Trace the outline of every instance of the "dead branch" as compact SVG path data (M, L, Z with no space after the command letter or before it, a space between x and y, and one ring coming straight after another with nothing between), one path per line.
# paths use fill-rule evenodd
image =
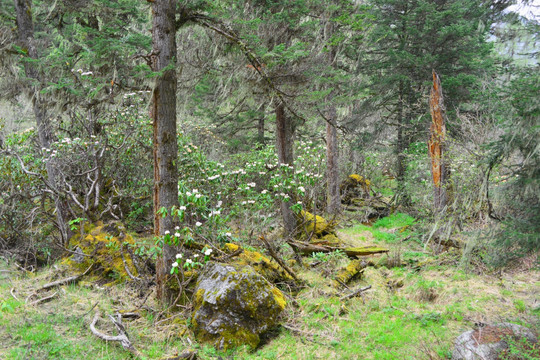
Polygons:
M46 289L48 289L67 284L76 282L90 271L94 264L91 264L88 268L84 273L59 280L46 284L36 291L48 290Z
M300 281L296 275L285 263L274 250L270 245L264 236L260 236L260 240L262 241L269 253L274 259L294 280L298 282Z
M117 314L116 320L113 316L109 315L109 317L117 329L120 334L116 336L112 336L104 334L97 330L95 327L96 324L99 319L100 315L99 311L97 311L90 326L90 329L94 335L103 340L108 341L115 341L120 342L123 348L136 356L140 355L138 351L134 347L128 337L126 330L123 325L121 319L122 318L120 314Z
M124 245L122 245L121 250L121 257L123 264L125 270L128 275L132 280L137 281L141 281L143 280L139 277L134 276L129 269L125 260L124 252L123 247L124 249ZM132 261L134 265L134 263L133 258L132 256Z
M344 296L340 298L340 302L341 301L360 295L364 292L370 289L371 289L372 286L371 285L358 289L352 293Z
M221 262L223 262L231 258L239 255L243 253L244 251L244 249L240 247L238 249L230 254L224 256L217 259L216 260L216 261Z
M20 301L16 295L14 294L15 288L12 288L10 291L10 293L12 296L16 301Z
M58 293L59 292L55 292L51 295L43 298L41 298L30 303L29 305L36 305L45 302L49 301L55 297Z

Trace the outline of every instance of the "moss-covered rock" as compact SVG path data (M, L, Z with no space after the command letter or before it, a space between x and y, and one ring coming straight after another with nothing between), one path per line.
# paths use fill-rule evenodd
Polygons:
M370 193L371 189L371 181L358 174L352 174L340 184L340 191L342 195L342 203L350 204L352 199L359 198L369 198Z
M316 244L329 245L327 246L337 247L341 246L343 244L341 240L334 234L328 234L318 239L313 239L312 238L311 243Z
M242 253L232 259L232 263L240 265L249 265L258 273L263 276L271 283L293 281L292 277L280 266L275 262L260 253L256 251L251 251L243 249ZM230 243L225 243L225 249L227 252L232 253L240 249L240 246Z
M220 349L232 348L246 344L255 349L260 341L260 335L278 324L279 317L286 305L285 297L281 292L256 272L251 266L235 264L227 265L213 262L209 262L198 279L193 298L194 309L192 319L194 333L199 341L210 343Z
M64 264L82 271L86 270L91 264L94 264L92 271L93 274L110 277L118 281L129 280L130 278L126 271L126 267L133 276L138 276L138 272L133 262L134 261L129 252L124 250L127 244L134 244L134 240L121 223L113 223L105 225L100 222L96 224L86 224L82 232L78 231L70 240L70 246L75 249L74 254L62 261Z
M315 215L309 212L303 210L298 213L297 219L298 225L302 232L312 235L316 237L322 237L329 234L334 234L334 232L337 222L333 221L328 221L321 216Z

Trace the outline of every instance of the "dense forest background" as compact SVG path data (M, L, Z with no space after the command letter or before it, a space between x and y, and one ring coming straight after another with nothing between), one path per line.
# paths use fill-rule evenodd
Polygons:
M538 164L538 5L521 3L522 16L506 9L512 2L451 1L295 2L213 2L195 1L176 4L176 52L171 66L178 77L176 93L179 190L198 188L206 200L198 212L185 220L188 227L208 217L208 212L220 202L223 228L208 230L214 236L227 231L226 223L240 221L245 232L266 232L282 224L277 212L284 194L307 209L335 213L341 210L336 201L336 183L357 172L372 182L374 192L391 198L391 203L421 218L427 228L448 240L465 230L476 245L487 250L489 260L507 261L538 246ZM1 246L34 254L34 262L59 250L54 244L67 244L67 222L83 218L91 221L121 219L138 231L152 226L152 130L149 114L154 79L160 74L152 70L151 5L126 0L85 2L73 1L27 3L33 33L22 33L13 1L2 3L2 81ZM446 154L450 172L448 204L442 213L432 206L432 183L427 145L431 120L429 102L432 69L440 75L447 118ZM287 163L295 169L284 173L274 168L277 163ZM54 204L61 207L63 219L54 215ZM278 160L276 146L286 156ZM30 40L32 52L24 47Z
M127 230L141 237L132 250L147 261L149 272L157 274L158 297L169 303L176 297L167 283L178 247L193 241L217 247L231 241L260 247L257 238L265 236L285 259L297 256L293 243L305 229L298 221L299 214L317 214L336 222L372 224L379 218L398 213L415 219L401 237L434 255L455 248L459 249L456 267L489 272L530 263L537 267L540 238L540 137L539 4L533 1L485 0L335 0L171 1L97 0L0 0L0 252L23 268L32 271L78 251L70 239L88 224L122 222ZM440 80L442 129L434 131L433 85ZM345 197L351 177L363 189L359 200Z

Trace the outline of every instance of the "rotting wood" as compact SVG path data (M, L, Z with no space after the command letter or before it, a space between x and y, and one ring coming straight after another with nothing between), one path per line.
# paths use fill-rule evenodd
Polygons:
M449 175L449 171L444 152L445 150L446 132L445 123L446 118L441 83L438 75L433 69L432 73L433 79L433 85L430 97L430 110L432 118L432 122L430 128L430 138L428 142L428 149L431 160L431 170L433 179L434 191L434 206L435 210L440 212L445 208L447 201L446 185Z
M104 334L97 330L95 326L100 317L99 311L97 311L90 325L90 329L94 335L103 340L108 341L113 341L120 342L123 348L131 353L136 356L140 356L140 354L135 348L129 339L126 330L121 321L122 316L118 313L116 320L113 316L109 315L109 317L117 329L120 335L112 336Z
M376 254L389 252L389 249L374 246L360 247L350 247L346 248L342 247L335 247L327 245L312 244L300 241L294 241L294 245L298 250L298 251L304 255L310 255L317 252L327 253L339 250L343 251L347 256L351 258L355 258L359 256L366 256Z
M334 279L334 286L337 287L344 284L347 288L347 283L351 281L354 277L358 276L370 263L364 260L360 260L356 259L351 261L347 266L339 270Z
M362 294L364 292L370 289L373 286L369 285L365 287L363 287L358 289L352 293L344 296L340 298L340 301L346 300Z

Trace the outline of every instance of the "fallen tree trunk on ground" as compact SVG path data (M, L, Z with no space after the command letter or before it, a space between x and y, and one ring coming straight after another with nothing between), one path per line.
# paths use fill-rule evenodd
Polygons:
M299 241L295 241L290 244L296 247L299 252L304 255L310 255L317 252L327 253L339 250L343 251L345 254L351 258L355 258L359 256L364 256L376 254L389 252L389 249L382 248L374 246L360 247L338 247L326 245L308 243Z
M339 270L334 279L334 287L338 287L341 285L346 287L348 282L358 275L368 266L374 264L364 260L360 260L356 259L358 260L353 260L345 267Z

